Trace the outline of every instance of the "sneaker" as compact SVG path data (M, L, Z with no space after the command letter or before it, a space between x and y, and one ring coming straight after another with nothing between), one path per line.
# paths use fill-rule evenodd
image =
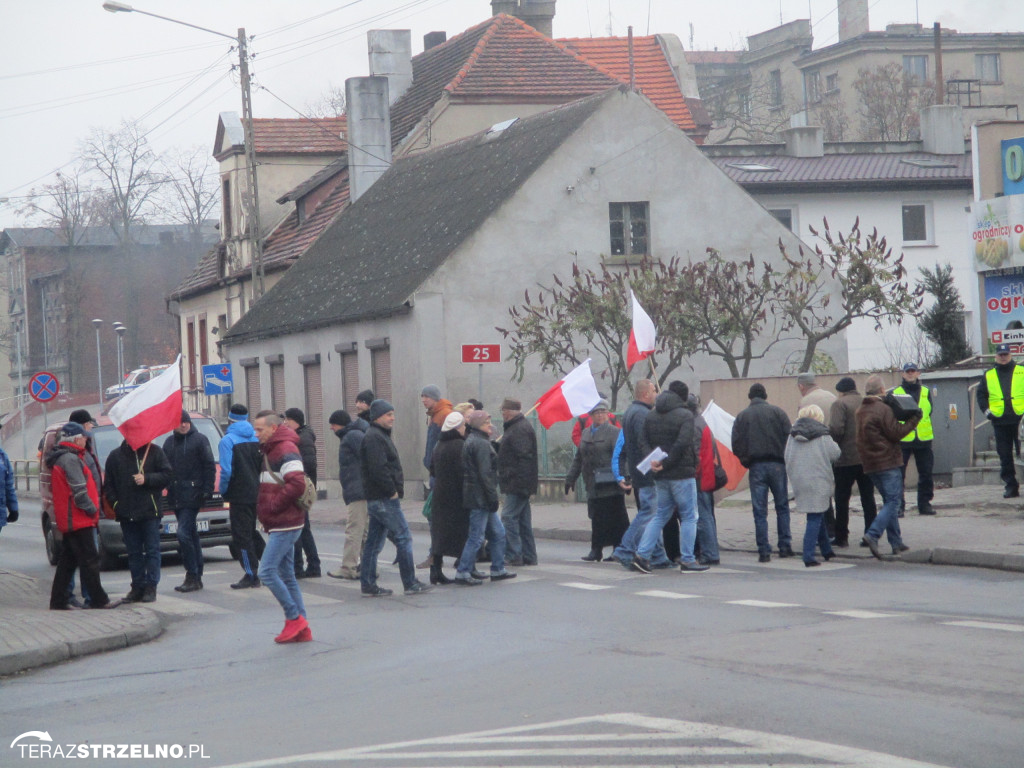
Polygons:
M298 633L293 641L294 642L308 642L312 641L312 637L311 630L308 626Z
M651 565L652 569L657 569L659 570L673 568L676 564L671 561L666 559L667 560L656 562L652 562Z
M878 541L866 533L862 540L864 544L871 552L874 557L881 560L881 554L878 547Z
M341 567L335 571L328 571L328 576L333 578L347 580L358 580L359 576L357 572L345 567Z
M700 563L696 561L689 562L685 560L680 566L680 570L682 573L695 572L701 572L709 570L709 566Z
M643 558L639 555L635 555L631 564L632 570L645 574L650 574L652 570L650 563L647 559Z
M490 579L492 582L512 579L516 578L517 574L507 570L503 570L499 572L492 571L490 575Z
M361 592L362 596L370 598L377 597L383 597L392 595L393 591L389 589L379 587L379 586L375 584L369 587L362 587Z
M432 590L432 586L423 583L416 580L412 585L404 590L404 593L408 595L422 594Z
M128 594L123 598L123 602L128 603L141 602L144 594L144 590L132 586Z
M481 579L476 578L469 574L458 572L453 580L455 584L463 586L475 586L480 585L483 583Z
M260 586L260 581L258 577L252 576L245 574L239 581L231 584L230 587L233 589L255 588Z
M151 603L156 601L157 595L157 588L155 585L151 585L144 588L142 597L140 601L144 603Z
M280 634L275 638L275 642L280 644L294 642L302 631L308 628L307 620L303 616L299 615L296 619L286 620L284 628Z
M488 574L479 571L474 568L470 574L473 578L478 579L482 581L488 579Z

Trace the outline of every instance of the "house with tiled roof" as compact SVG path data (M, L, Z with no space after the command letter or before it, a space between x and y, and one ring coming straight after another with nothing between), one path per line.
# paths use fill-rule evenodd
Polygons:
M436 148L401 156L364 194L342 211L273 288L225 333L222 350L235 369L236 399L265 408L284 392L296 400L308 385L311 367L321 379L324 412L348 405L359 390L369 387L396 406L395 440L405 468L408 498L416 498L427 473L421 462L425 434L418 394L423 384L434 383L453 401L477 397L492 406L508 395L530 403L557 378L528 364L522 381L515 382L515 363L506 360L482 366L463 363L463 345L501 344L509 308L522 301L523 290L552 283L552 274L569 275L573 266L620 269L640 258L703 259L709 246L727 254L779 263L778 241L795 251L800 241L714 165L668 116L641 95L622 86L518 120L505 121L477 134ZM751 373L777 369L801 344L792 339L775 345ZM727 370L716 358L694 357L696 371L678 371L693 384ZM840 366L845 366L845 340L837 336L825 345ZM551 433L549 445L569 436Z

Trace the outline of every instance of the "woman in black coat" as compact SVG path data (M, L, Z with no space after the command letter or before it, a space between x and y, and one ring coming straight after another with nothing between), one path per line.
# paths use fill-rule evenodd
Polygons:
M602 399L590 413L592 421L582 432L580 445L565 481L565 493L570 493L581 473L586 487L588 511L592 529L591 552L581 559L590 562L602 561L603 547L617 547L629 525L624 496L625 492L615 479L615 475L612 471L612 456L620 429L609 423L609 402Z
M466 427L462 414L453 411L444 421L439 438L433 450L430 472L434 479L431 507L431 563L430 584L448 584L451 580L444 575L442 570L443 556L457 557L461 555L468 536L469 518L468 510L463 509L463 479L462 454Z

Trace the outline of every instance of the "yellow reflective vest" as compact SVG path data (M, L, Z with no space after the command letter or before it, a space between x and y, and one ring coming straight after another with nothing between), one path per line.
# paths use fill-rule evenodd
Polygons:
M918 401L918 405L921 410L923 415L916 429L902 439L903 442L911 442L915 440L929 441L933 439L933 428L930 416L932 408L928 387L922 385L920 389L920 393ZM908 394L902 385L893 390L893 394L904 395Z
M1005 406L1005 397L1000 385L997 370L993 368L986 372L986 380L989 396L989 410L993 417L999 418L1004 414ZM1012 374L1010 400L1014 415L1024 415L1024 367L1015 364Z

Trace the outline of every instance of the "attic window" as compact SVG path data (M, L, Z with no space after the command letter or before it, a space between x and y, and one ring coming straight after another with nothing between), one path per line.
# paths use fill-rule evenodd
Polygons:
M774 167L756 163L728 163L729 167L748 172L777 172L780 170Z
M910 165L921 168L956 168L957 164L942 160L925 158L904 158L899 161L904 164Z
M497 138L508 128L518 121L519 117L516 117L497 123L491 126L486 133L487 139L490 140Z

